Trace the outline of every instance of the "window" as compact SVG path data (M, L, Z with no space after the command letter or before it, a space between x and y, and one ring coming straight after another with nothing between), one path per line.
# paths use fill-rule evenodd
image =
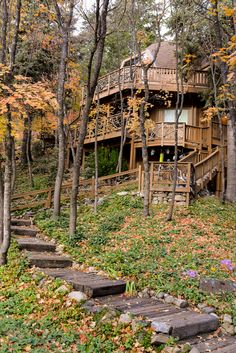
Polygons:
M164 111L164 122L175 122L175 110L173 109L169 109ZM180 117L179 120L180 123L188 123L188 109L183 109Z

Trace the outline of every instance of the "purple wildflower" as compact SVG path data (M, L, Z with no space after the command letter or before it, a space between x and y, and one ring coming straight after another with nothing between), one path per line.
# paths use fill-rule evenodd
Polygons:
M233 271L234 270L234 266L232 264L231 260L227 259L225 259L221 261L221 265L222 265L226 266L229 271Z
M190 278L195 278L197 275L197 271L193 270L187 270L186 273Z

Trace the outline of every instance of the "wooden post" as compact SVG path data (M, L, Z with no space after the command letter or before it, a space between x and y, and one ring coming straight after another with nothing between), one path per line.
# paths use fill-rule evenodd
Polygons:
M149 203L151 203L152 197L153 180L153 174L154 164L152 161L150 171L150 188L149 199Z
M138 191L141 192L142 184L142 168L141 164L139 164L138 169Z
M129 169L133 169L134 167L134 159L133 161L134 157L134 138L133 136L130 144L130 156Z
M51 186L48 190L48 196L45 202L45 208L50 208L51 207L52 197L52 188Z
M95 179L93 175L92 179L91 190L92 195L95 197Z
M207 143L208 148L208 152L211 153L212 151L212 123L210 122L208 130Z

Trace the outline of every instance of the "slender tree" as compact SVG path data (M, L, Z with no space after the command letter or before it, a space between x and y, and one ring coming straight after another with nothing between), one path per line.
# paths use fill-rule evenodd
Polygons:
M77 216L77 200L79 188L80 169L81 165L82 151L84 140L86 135L88 119L89 113L93 99L99 75L101 67L104 49L105 40L107 31L107 19L109 0L96 0L95 11L95 19L94 32L93 45L89 57L87 68L87 74L86 91L85 100L81 115L81 121L80 128L77 145L75 163L74 161L73 169L72 186L70 204L70 221L69 232L71 238L76 233Z
M58 163L57 172L54 191L53 218L56 219L60 216L60 206L61 188L63 179L65 164L65 147L66 143L64 123L65 107L65 90L66 74L68 55L68 51L74 7L75 7L75 1L71 0L64 4L66 8L63 12L62 8L56 0L53 0L58 25L62 41L61 46L61 53L59 69L58 74L57 93L58 107L57 117L58 123L57 129L58 137Z

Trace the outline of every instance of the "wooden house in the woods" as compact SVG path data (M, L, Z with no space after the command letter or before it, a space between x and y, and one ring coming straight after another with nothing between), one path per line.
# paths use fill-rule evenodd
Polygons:
M221 189L220 147L221 143L219 121L204 121L203 117L204 109L204 95L209 89L209 80L207 68L202 68L200 64L196 69L186 69L183 81L184 103L178 126L178 146L179 154L177 192L176 200L182 203L188 203L191 195L210 185L213 191L219 194ZM167 202L170 197L169 193L172 188L174 149L175 142L174 135L175 108L177 95L175 46L169 42L162 42L156 60L148 72L148 82L150 91L148 112L150 120L146 132L146 138L150 162L151 186L154 202L162 201ZM129 169L133 169L142 164L142 144L138 130L132 129L132 121L127 123L128 119L132 120L132 113L129 109L128 99L133 95L143 96L144 85L142 68L139 64L138 59L132 57L123 61L120 68L100 78L98 84L95 100L99 97L100 105L105 105L107 109L106 116L102 115L98 124L97 139L99 145L108 146L119 149L122 131L122 120L121 107L123 104L123 119L125 116L125 139L123 156ZM84 158L94 148L95 130L93 125L89 125L84 145ZM151 60L155 49L155 43L146 49L142 55L142 60ZM222 127L226 130L226 126Z

